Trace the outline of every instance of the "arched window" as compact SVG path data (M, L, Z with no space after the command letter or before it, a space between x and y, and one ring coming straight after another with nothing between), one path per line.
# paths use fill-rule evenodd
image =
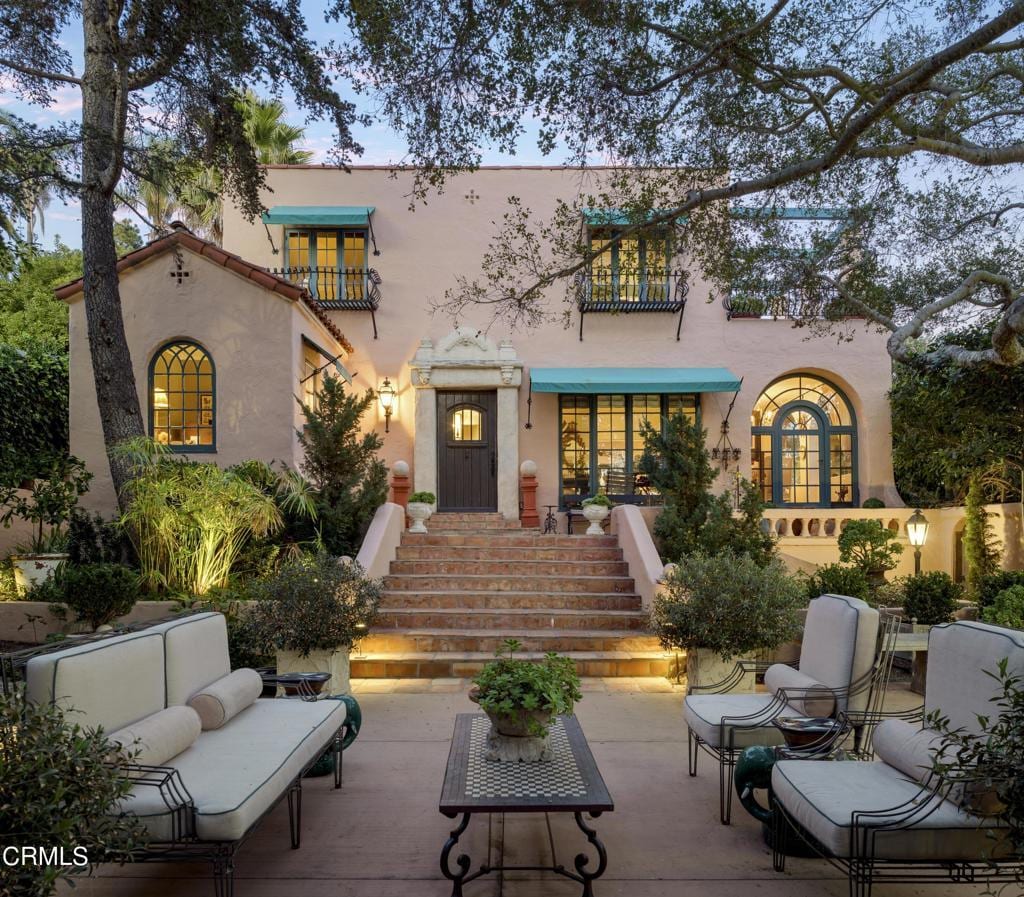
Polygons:
M851 404L837 387L814 375L794 374L775 381L759 397L752 411L752 479L761 486L763 500L778 505L819 506L857 505L856 422Z
M483 411L473 406L467 405L458 405L449 412L449 434L452 442L479 442L484 439L483 418Z
M203 347L194 342L175 341L165 345L154 354L150 367L150 431L153 439L178 451L197 452L213 452L216 445L216 416L215 373L212 359Z

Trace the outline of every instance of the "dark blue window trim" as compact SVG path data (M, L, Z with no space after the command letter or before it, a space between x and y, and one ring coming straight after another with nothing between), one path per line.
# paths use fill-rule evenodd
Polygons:
M803 400L796 400L778 408L771 426L751 427L752 443L755 436L768 436L771 440L772 462L772 503L780 507L801 508L859 507L858 427L855 409L844 392L834 383L816 374L800 372L793 372L777 378L765 387L762 394L780 381L797 376L811 378L829 386L843 403L850 416L851 425L833 425L817 404ZM819 423L819 486L823 499L816 503L785 502L782 498L782 423L791 411L796 409L811 411ZM831 502L831 439L832 435L851 435L851 494L849 502Z
M168 444L168 449L173 452L186 454L201 453L217 453L217 428L218 414L216 365L212 355L203 344L195 340L183 338L167 341L156 349L151 358L148 368L147 392L149 436L155 439L154 412L154 383L155 367L162 354L169 348L177 346L193 346L200 350L209 362L211 370L212 398L212 419L211 432L212 445L190 445Z

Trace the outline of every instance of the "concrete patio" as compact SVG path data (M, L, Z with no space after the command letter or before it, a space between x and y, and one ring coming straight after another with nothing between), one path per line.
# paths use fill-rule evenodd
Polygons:
M451 885L439 874L438 857L452 823L436 811L455 714L477 709L466 699L466 680L364 680L353 683L364 713L364 730L345 756L345 783L342 792L332 792L329 778L305 781L303 843L299 852L288 849L287 808L279 804L237 855L235 895L249 897L448 897ZM812 897L847 894L847 881L823 861L791 860L785 874L774 873L757 824L739 809L730 828L719 825L717 815L717 769L705 756L699 778L687 778L685 767L685 728L681 716L682 690L664 679L586 679L578 716L617 808L594 823L610 854L608 872L594 886L598 897L750 897ZM213 897L209 864L102 867L93 879L81 881L73 893L93 897ZM492 855L503 850L505 863L550 863L550 853L543 815L509 816L505 819L476 817L460 844L478 865L491 843ZM466 886L467 897L559 897L579 894L579 885L544 873L517 873L487 878ZM934 885L878 887L876 897L977 895L982 887ZM569 865L586 843L569 817L551 817L560 861ZM892 703L909 707L918 700L898 685L891 693Z

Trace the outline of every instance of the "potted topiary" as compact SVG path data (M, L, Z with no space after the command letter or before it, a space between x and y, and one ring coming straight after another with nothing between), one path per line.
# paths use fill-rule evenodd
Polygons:
M432 492L418 491L411 494L407 507L407 514L413 522L409 529L409 533L427 533L425 521L432 517L436 497Z
M602 523L609 515L614 504L606 494L599 494L581 501L582 512L589 522L585 535L604 535Z
M733 672L735 659L750 659L757 651L775 647L799 634L798 611L804 604L806 586L789 574L780 558L773 558L763 568L750 556L727 549L712 555L697 551L687 555L665 576L665 590L655 598L651 614L652 627L666 649L686 651L687 679L689 686L704 686L725 680ZM747 671L738 687L753 687L753 671Z
M276 653L278 674L294 672L324 672L332 675L325 689L329 694L348 694L350 690L349 673L350 648L367 633L376 616L381 592L381 581L369 579L358 564L321 553L301 555L283 564L277 572L253 584L249 590L252 601L248 613L246 628L256 653Z
M863 571L872 586L879 586L885 582L885 573L895 568L905 547L897 541L897 535L879 521L873 520L848 520L837 540L842 563L852 563Z
M507 639L497 654L498 659L486 665L475 679L469 697L484 710L491 722L486 760L529 762L550 759L549 730L557 714L571 714L575 702L581 700L580 681L573 662L570 658L550 653L540 662L515 659L514 654L522 648L517 639Z
M87 490L91 476L81 461L71 456L56 458L49 462L46 475L24 482L17 476L18 485L0 486L0 523L9 528L13 519L18 518L30 522L33 532L31 539L11 557L17 588L23 592L48 578L68 556L65 551L67 543L66 525L77 505L78 500Z

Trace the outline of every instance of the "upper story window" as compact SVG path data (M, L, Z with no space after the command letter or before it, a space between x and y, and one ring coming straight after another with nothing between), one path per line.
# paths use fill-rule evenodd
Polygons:
M323 371L320 351L310 343L304 340L302 344L302 362L301 395L303 405L314 410L318 407L318 399L322 383Z
M315 298L325 302L345 301L350 302L363 301L367 295L367 232L362 229L290 229L286 231L284 264L288 277L294 281L304 283Z
M589 251L598 253L591 262L591 299L595 301L613 301L625 303L664 302L669 299L669 282L670 242L666 233L658 231L624 237L610 245L605 245L620 232L612 227L594 227L589 230Z
M198 452L213 452L216 445L216 417L215 372L212 358L200 344L189 341L175 341L165 345L153 356L150 366L150 431L153 439L177 451Z

